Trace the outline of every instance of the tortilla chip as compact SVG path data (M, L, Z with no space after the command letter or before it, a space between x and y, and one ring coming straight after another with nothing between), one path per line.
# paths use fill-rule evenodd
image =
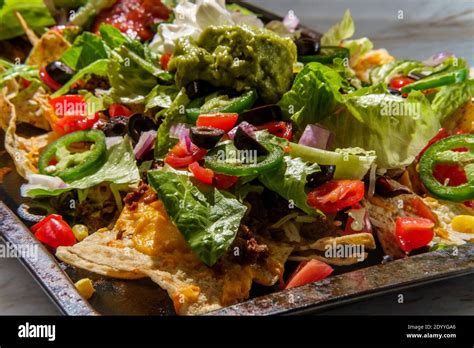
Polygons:
M30 53L26 61L26 64L31 65L36 65L40 67L45 66L51 62L57 60L61 58L63 54L71 45L61 34L54 30L50 30L43 34L37 43L33 48Z
M0 124L3 129L5 129L5 149L11 156L15 164L18 173L25 178L30 174L38 172L38 162L39 156L43 148L44 148L55 139L58 135L52 132L41 135L28 138L23 137L16 134L17 115L15 107L6 97L2 92L0 95Z
M112 230L99 230L81 242L71 247L59 247L56 253L57 257L68 264L107 276L129 279L133 279L148 276L161 287L167 291L174 304L176 312L181 315L191 315L200 314L245 300L248 296L253 281L266 285L273 285L282 277L284 265L293 247L268 242L271 256L263 262L243 265L236 263L227 257L223 257L215 267L211 268L202 263L196 255L189 247L182 235L170 220L161 201L147 202L147 193L140 200L135 210L126 205Z
M353 254L346 257L326 257L326 251L330 248L347 245L357 247L362 246L369 249L375 249L376 247L375 241L373 235L370 233L363 232L354 234L336 237L328 237L322 238L309 245L302 245L298 247L295 247L295 253L290 256L289 260L301 262L302 261L306 261L314 259L330 264L340 266L350 265L361 262L367 258L368 254L365 252L362 254L355 255Z
M15 107L17 115L16 123L27 123L44 130L51 130L51 126L57 119L53 109L48 102L49 95L45 93L44 89L34 84L31 85L31 86L19 92L12 98L10 100Z

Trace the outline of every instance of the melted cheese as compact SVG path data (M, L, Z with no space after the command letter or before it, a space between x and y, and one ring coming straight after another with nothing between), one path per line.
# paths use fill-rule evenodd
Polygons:
M176 268L191 269L195 272L193 277L198 278L213 277L216 281L216 286L221 287L220 302L223 306L237 303L248 298L253 279L272 286L269 274L281 277L283 270L283 266L269 259L266 267L255 267L251 265L241 265L228 260L223 260L219 271L206 266L191 249L180 232L169 217L162 202L158 200L146 204L142 197L134 211L127 205L123 210L113 229L122 234L122 241L117 240L118 244L126 244L130 240L133 247L142 253L159 258L162 265L168 265ZM176 310L180 314L181 308L197 301L202 290L195 284L178 285L176 291L170 295Z

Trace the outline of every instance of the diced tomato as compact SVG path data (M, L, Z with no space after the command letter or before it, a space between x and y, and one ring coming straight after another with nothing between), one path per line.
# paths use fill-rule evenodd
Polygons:
M309 261L304 261L300 263L300 264L290 277L285 287L287 289L304 285L309 283L318 281L322 280L326 278L333 272L333 268L327 264L318 260L313 259Z
M56 98L50 99L49 103L53 108L56 115L60 117L65 116L83 116L87 115L87 106L84 95L65 95Z
M31 81L24 78L20 78L22 79L20 81L23 87L23 88L27 88L31 85Z
M474 210L474 200L472 200L464 202L464 205L470 208L473 208Z
M199 116L196 123L197 126L204 126L217 128L228 132L234 127L236 123L238 118L238 114L234 113L214 113L212 114L204 114Z
M164 53L160 58L160 64L163 70L168 70L168 64L171 58L172 54L170 53Z
M153 37L153 33L152 27L155 23L168 19L171 12L169 8L162 4L160 0L118 0L113 6L100 12L95 21L93 28L94 32L99 33L100 24L104 23L111 24L130 37L140 39L145 41Z
M132 115L132 111L127 107L121 104L115 103L110 105L108 110L110 118L121 116L128 117Z
M436 217L429 207L423 202L421 198L417 197L414 197L410 202L411 205L416 215L423 218L427 219L435 223L437 222L437 218Z
M394 78L390 81L389 87L393 89L399 90L405 86L415 82L415 80L405 76L402 76Z
M440 140L450 136L449 132L446 129L442 128L438 131L438 132L428 143L421 151L418 155L416 159L419 160L426 150L432 145Z
M68 224L63 220L62 216L55 214L51 214L36 224L31 227L32 232L35 234L36 238L45 244L53 248L56 248L60 246L71 246L75 244L76 240L72 230Z
M460 167L456 164L436 164L433 169L433 175L439 182L448 186L458 186L467 183L467 177L465 171Z
M81 130L86 130L92 128L99 119L99 113L95 113L93 117L89 117L87 114L87 104L83 95L66 95L48 100L51 106L52 106L57 116L60 117L53 127L55 131L63 135L69 133Z
M189 170L193 173L194 177L201 182L206 183L204 184L212 185L213 181L214 173L212 170L205 168L201 167L197 162L193 162L188 166Z
M396 220L396 235L398 244L403 251L408 252L426 246L433 239L434 235L433 229L435 224L434 222L428 219L419 217L398 217Z
M293 133L292 132L292 126L291 122L277 121L273 121L275 122L269 122L262 125L255 127L259 130L266 130L270 133L278 137L286 139L290 141L292 140Z
M349 215L347 219L343 235L347 235L359 233L363 232L372 233L372 226L370 222L368 211L362 207L359 203L357 203L351 207L354 210L364 209L364 214L362 222L363 224L361 229L359 230L354 230L352 227L352 223L355 221L354 218Z
M87 130L92 128L99 119L99 115L97 112L91 119L87 116L65 116L61 118L57 121L53 127L55 131L62 135L82 130Z
M352 206L360 201L364 196L364 184L362 181L344 180L339 180L335 181L329 181L314 189L309 193L307 201L309 205L325 213L330 214L335 213L345 208Z
M189 152L186 146L184 141L181 141L173 147L163 161L174 168L181 168L186 167L193 163L198 161L204 158L207 153L207 150L200 148L193 144L191 144L191 149Z
M235 185L239 179L239 177L235 176L231 176L222 174L214 173L214 186L219 189L228 189Z
M55 81L47 72L45 68L46 67L41 67L39 71L39 75L41 80L50 88L54 91L55 91L59 90L62 86L62 85Z

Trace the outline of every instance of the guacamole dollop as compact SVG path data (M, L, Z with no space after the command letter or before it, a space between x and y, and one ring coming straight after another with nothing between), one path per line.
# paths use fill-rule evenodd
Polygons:
M296 61L297 54L295 45L291 39L283 38L268 30L252 28L244 26L210 26L204 30L196 40L191 37L182 38L177 41L174 53L169 65L169 70L176 72L175 76L176 84L180 88L195 80L205 80L218 87L231 87L239 91L250 88L255 88L264 101L268 103L275 103L290 89L293 78L293 65Z

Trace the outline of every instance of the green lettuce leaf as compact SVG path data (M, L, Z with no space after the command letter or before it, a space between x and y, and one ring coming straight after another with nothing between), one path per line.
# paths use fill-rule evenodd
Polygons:
M322 36L321 41L321 46L339 46L343 40L347 39L353 36L355 31L354 23L351 14L349 10L346 10L341 21L333 26Z
M88 32L84 32L83 34L76 38L73 45L65 52L61 58L61 61L76 71L80 70L94 62L101 59L105 59L109 57L108 48L103 39L92 33Z
M146 96L145 101L146 105L146 109L159 108L169 108L179 92L179 89L174 85L158 85L153 88L153 90Z
M32 66L24 64L13 64L2 59L0 59L0 66L6 70L4 72L0 72L0 88L8 81L20 77L30 81L35 81L39 83L41 82L39 75L39 70L37 66Z
M307 204L306 180L307 176L320 171L320 167L315 163L310 164L304 161L300 158L293 158L289 156L284 156L284 163L277 169L273 171L263 173L259 175L258 180L268 189L277 193L284 198L309 215L314 215L321 214L320 212Z
M108 151L106 161L100 169L95 173L77 180L67 183L67 188L51 190L38 187L36 188L27 186L21 190L26 193L26 196L34 198L39 197L56 196L68 191L75 189L86 189L97 185L104 182L109 182L116 185L129 185L139 183L140 177L135 158L132 145L130 140L127 136L122 142L111 147Z
M346 40L342 43L342 47L349 49L350 55L352 58L354 55L361 56L369 52L373 49L374 45L373 44L367 37L363 37L363 38L351 40Z
M189 176L168 168L167 169L148 171L148 181L158 194L163 203L170 218L182 234L191 248L207 266L212 266L228 250L234 240L247 208L229 193L209 186L199 188L192 183Z
M432 108L437 114L442 123L457 110L462 106L469 100L474 96L474 80L467 80L467 81L442 87L439 90L432 101Z
M320 63L315 62L308 64L300 71L296 77L291 90L284 94L278 105L282 108L284 118L292 120L301 133L308 124L315 123L317 119L331 114L340 106L343 101L343 97L339 91L344 85L344 80L338 72L331 68Z
M290 149L289 155L294 158L299 158L304 161L321 165L336 165L336 170L333 178L337 180L343 179L354 180L361 180L366 174L375 161L376 157L374 151L366 151L358 147L353 148L337 149L334 151L329 151L293 143L281 138L276 137L265 131L256 131L257 140L262 141L268 141Z
M181 123L185 123L186 119L185 107L189 103L189 99L186 94L184 87L178 94L168 109L164 110L160 116L164 118L161 124L158 129L156 141L154 150L155 158L163 158L167 153L171 147L173 143L169 136L170 127L174 124Z
M349 95L345 103L346 110L330 117L317 121L332 131L335 135L335 146L341 148L360 147L366 150L372 150L376 152L377 158L376 163L379 168L385 169L398 168L409 165L432 137L436 134L441 126L439 119L427 99L422 93L417 91L410 93L407 99L383 93L377 93L362 95Z
M90 23L95 16L102 10L111 7L117 0L88 0L86 4L80 8L74 16L70 18L70 22L75 25L81 26L85 26Z
M54 25L55 21L48 9L42 0L4 0L0 2L0 40L4 40L16 37L24 34L24 31L14 13L18 11L23 17L31 29L38 33L42 33L46 27Z

